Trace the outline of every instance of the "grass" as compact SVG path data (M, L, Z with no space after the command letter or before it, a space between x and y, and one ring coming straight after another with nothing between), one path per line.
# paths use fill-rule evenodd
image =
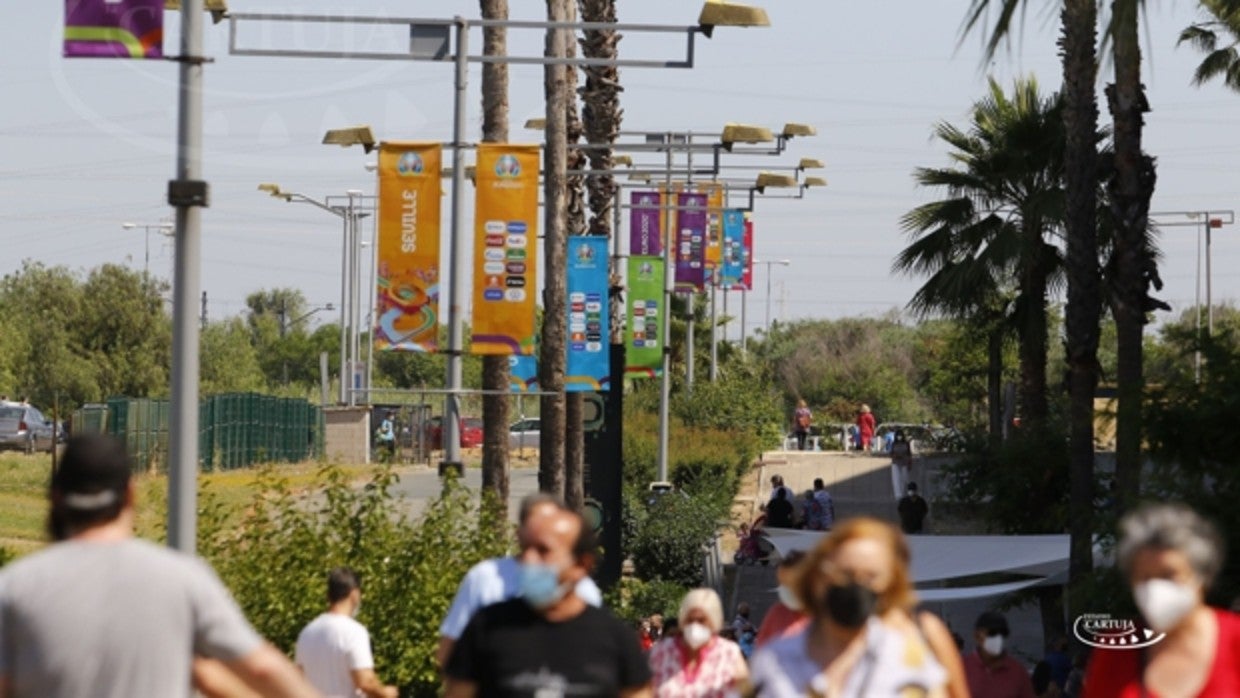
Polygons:
M0 546L22 555L46 545L47 488L51 470L51 460L47 454L32 455L0 453ZM138 510L137 531L142 538L164 541L168 482L165 474L140 474L134 480ZM199 493L206 493L231 511L241 511L251 497L258 470L243 469L231 471L201 474L199 478ZM281 465L280 472L295 490L310 489L320 483L318 463Z

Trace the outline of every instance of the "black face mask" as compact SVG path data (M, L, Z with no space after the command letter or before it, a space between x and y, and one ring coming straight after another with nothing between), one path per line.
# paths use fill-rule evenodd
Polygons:
M877 602L877 595L869 588L854 582L843 584L831 584L824 593L823 604L828 616L838 625L852 629L861 627L874 612Z

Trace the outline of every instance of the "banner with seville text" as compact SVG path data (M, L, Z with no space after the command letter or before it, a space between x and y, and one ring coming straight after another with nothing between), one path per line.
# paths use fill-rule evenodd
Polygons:
M662 321L665 275L664 258L653 256L630 256L627 263L627 312L625 332L626 358L625 375L635 378L657 377L661 374L663 345L662 334Z
M535 345L537 229L540 153L540 145L484 143L478 145L475 177L476 189L475 214L472 338L471 353L487 355L533 354Z
M662 254L662 229L661 222L663 215L661 208L663 198L659 191L636 191L631 193L630 224L630 241L629 254L639 256L658 256Z
M706 204L707 198L706 194L681 192L676 197L677 205L675 245L675 288L677 293L691 293L703 290L706 278L705 265Z
M66 0L64 38L62 50L65 57L130 58L134 59L162 58L164 0Z
M379 182L378 211L377 318L374 342L376 349L433 352L438 347L440 262L441 182L442 147L437 143L385 142L380 145L378 175Z
M609 271L608 238L603 236L570 236L567 244L568 346L565 385L565 392L607 391L610 377L610 345L607 339L609 324Z

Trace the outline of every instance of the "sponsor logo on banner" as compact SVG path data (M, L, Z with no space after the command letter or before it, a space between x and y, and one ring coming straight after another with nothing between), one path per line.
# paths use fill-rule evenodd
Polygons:
M489 247L501 247L505 246L505 237L501 234L488 234L485 238L485 245Z
M504 154L497 159L495 167L495 172L497 176L503 179L514 179L520 176L522 170L519 162L517 158L510 154Z
M489 261L503 261L506 256L505 250L501 248L487 248L485 251L485 259Z
M524 288L526 283L525 278L520 276L508 276L505 281L505 285L510 288Z
M525 260L527 256L525 249L517 249L509 248L504 254L504 258L511 260Z
M506 239L506 243L509 247L520 248L524 248L527 244L527 238L523 235L515 235L509 234Z
M512 274L524 274L526 271L526 264L523 262L508 262L504 268L507 273Z
M505 299L511 302L524 302L527 296L524 289L512 288L505 291L504 295Z
M498 234L505 234L505 225L503 221L487 220L484 225L484 231L487 235Z
M499 289L488 288L484 292L484 298L488 301L498 301L504 299L504 292Z
M506 226L506 232L510 234L519 235L524 235L527 233L528 227L524 221L509 221Z
M402 154L397 163L397 173L403 176L408 176L422 174L424 170L424 165L422 157L417 152L409 151Z
M483 268L484 273L490 275L505 273L505 266L503 262L492 261L484 263Z

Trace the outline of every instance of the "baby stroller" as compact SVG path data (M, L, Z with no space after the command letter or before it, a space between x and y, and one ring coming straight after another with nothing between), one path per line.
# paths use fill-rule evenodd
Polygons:
M733 561L738 565L768 564L774 548L762 534L766 518L765 514L761 514L752 524L742 523L738 530L739 545Z

